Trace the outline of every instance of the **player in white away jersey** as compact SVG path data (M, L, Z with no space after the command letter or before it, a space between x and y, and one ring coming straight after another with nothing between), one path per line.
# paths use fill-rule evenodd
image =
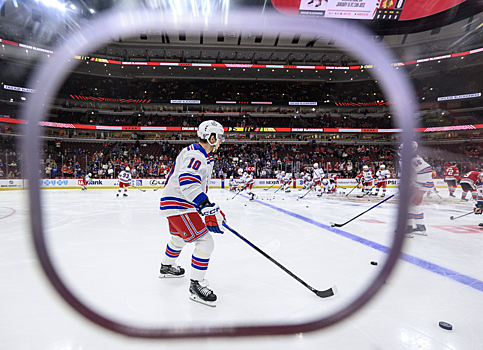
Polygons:
M92 174L90 173L88 174L86 174L83 180L83 184L82 191L87 190L87 188L86 187L91 180L91 178Z
M252 191L253 186L254 184L254 180L253 176L249 173L245 172L244 173L242 169L238 169L242 171L242 175L239 181L240 181L241 190L247 190L247 193L250 197L249 201L253 201L255 197L255 195Z
M304 173L303 172L300 174L302 181L303 179L303 188L301 189L305 190L310 188L311 181L311 177L309 173L308 172Z
M233 176L234 175L230 176L229 183L229 190L233 192L235 192L237 187L238 187L238 183L237 180L235 180Z
M209 120L201 123L197 133L200 141L185 148L179 154L169 173L160 201L160 209L167 216L170 235L170 240L167 245L160 269L160 278L169 277L184 277L185 270L176 264L176 260L185 246L189 243L195 243L195 248L191 258L190 290L190 299L211 306L216 306L217 297L208 286L208 282L205 278L211 255L214 249L214 240L209 232L223 233L223 227L224 215L217 204L210 202L207 195L208 187L214 164L214 160L211 152L216 151L223 140L224 129L221 124L215 121ZM204 223L200 217L204 216Z
M278 172L280 171L276 171L276 178L280 186L280 189L284 187L284 179L285 173L284 171Z
M367 165L363 165L362 180L363 186L362 188L363 194L356 196L360 198L364 196L365 195L371 195L371 192L373 184L373 177L372 172Z
M319 167L318 163L314 163L313 168L314 166L313 175L313 181L315 185L317 193L318 197L322 196L322 179L323 179L325 175L323 169Z
M379 189L382 188L382 196L380 197L384 197L386 193L387 181L390 177L390 172L386 169L384 164L381 164L378 171L376 173L376 182L377 180L376 187L376 191L374 195L377 196L379 192Z
M129 167L126 167L118 176L119 181L119 185L118 192L116 196L117 198L121 194L121 190L124 189L123 197L128 197L127 192L128 188L131 181L132 180Z
M406 233L406 237L413 237L412 233L427 236L426 229L424 223L424 214L421 207L422 200L426 192L433 190L434 186L432 175L432 167L419 156L416 154L411 160L411 177L412 181L410 187L410 192L411 194L407 220ZM418 147L417 143L413 141L411 145L413 151L416 152ZM401 144L398 153L401 156L404 144ZM414 223L417 226L414 228Z
M285 173L283 179L283 188L286 193L287 193L291 192L290 187L292 183L292 174L290 173Z

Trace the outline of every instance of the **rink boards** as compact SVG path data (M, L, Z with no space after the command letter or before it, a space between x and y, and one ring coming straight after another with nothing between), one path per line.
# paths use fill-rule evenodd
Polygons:
M80 189L83 183L82 179L41 179L39 182L40 187L44 189ZM133 179L130 185L145 189L163 188L166 179ZM120 182L116 179L97 179L92 181L88 184L88 188L111 189L118 188ZM14 190L23 189L26 185L27 181L22 179L6 179L0 181L0 190ZM254 179L254 188L260 188L277 187L278 180L274 179ZM228 188L229 179L211 179L209 186L211 188ZM339 188L354 188L358 183L353 179L338 179L337 183ZM397 188L401 179L389 179L387 186L389 188ZM437 188L447 188L446 183L441 179L437 179L433 181ZM292 188L301 188L304 182L300 179L292 180Z

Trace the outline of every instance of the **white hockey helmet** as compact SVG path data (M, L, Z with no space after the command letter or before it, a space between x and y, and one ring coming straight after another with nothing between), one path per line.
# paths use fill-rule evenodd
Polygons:
M209 140L212 135L214 134L218 142L219 139L222 143L224 140L224 136L223 138L224 131L223 127L219 122L212 120L208 120L201 123L198 128L197 134L200 139L205 140L212 146L215 146L217 142L216 142L212 145Z
M93 175L90 173L87 175L90 177Z
M281 174L284 175L285 175L285 171L282 171Z
M314 163L313 166L316 170L317 169L319 165L318 163Z
M385 169L385 165L383 164L381 164L380 167L381 170L384 170Z
M127 167L124 169L128 172L131 170L129 169L131 168Z
M232 174L230 177L230 179L233 179L234 178Z
M418 150L418 146L417 142L413 141L412 140L411 145L412 152L416 152L417 148ZM405 146L404 147L404 143L402 143L399 148L398 151L398 155L401 156L402 156L402 150L403 150Z
M363 169L365 171L369 170L369 168L366 164L365 166L364 164Z
M243 173L243 169L241 168L239 168L237 172L238 172L239 175L242 175Z
M300 175L302 177L306 174L303 172L301 172Z

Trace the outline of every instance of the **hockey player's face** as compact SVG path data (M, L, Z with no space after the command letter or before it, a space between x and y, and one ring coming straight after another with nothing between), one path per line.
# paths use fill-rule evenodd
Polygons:
M216 141L216 143L213 149L213 152L216 152L219 148L221 144L221 140L216 140L215 136L211 136L210 142L212 143Z

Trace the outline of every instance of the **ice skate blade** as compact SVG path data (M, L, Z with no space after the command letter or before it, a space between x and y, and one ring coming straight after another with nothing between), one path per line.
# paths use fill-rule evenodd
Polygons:
M427 235L426 231L414 231L411 233L422 236L427 236Z
M188 297L192 300L199 303L212 307L216 307L216 301L212 302L206 301L200 298L197 295L193 294L192 294Z
M160 273L158 277L161 278L181 278L185 276L185 274L180 275L166 274L162 274Z

